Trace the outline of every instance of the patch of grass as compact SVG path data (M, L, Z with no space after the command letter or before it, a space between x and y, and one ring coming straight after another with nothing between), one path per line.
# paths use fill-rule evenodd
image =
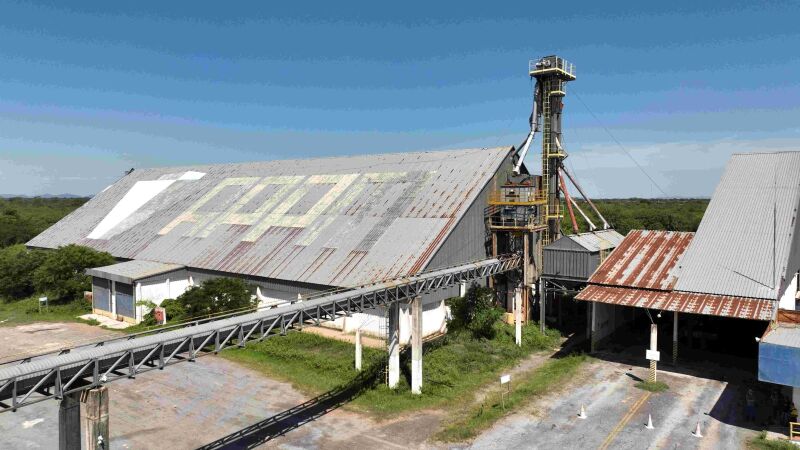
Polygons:
M475 391L487 382L496 378L501 370L513 365L522 358L536 351L553 349L559 344L560 336L557 331L549 330L543 336L534 324L523 327L523 347L514 345L513 327L498 322L494 339L475 339L469 331L457 331L447 335L434 342L424 344L422 396L411 394L407 378L402 375L399 389L389 390L381 377L361 391L348 406L381 417L392 416L405 411L416 410L445 405L455 408L471 400ZM219 354L262 372L271 377L287 381L300 390L313 395L341 388L353 382L357 374L354 368L354 344L329 339L310 333L290 333L286 336L273 338L242 349L233 349ZM386 351L363 347L363 357L368 370L379 370L385 362ZM407 354L401 361L404 376L410 372Z
M77 318L78 316L91 312L91 304L87 301L82 299L62 304L51 304L40 312L38 304L38 296L16 301L4 302L0 302L0 326L11 326L36 322L88 322Z
M658 381L654 382L646 381L635 383L634 387L644 390L656 393L665 391L669 389L669 387L666 383Z
M751 450L795 450L799 447L788 441L784 440L772 440L767 438L767 431L762 431L756 436L747 441L747 448Z
M581 366L590 359L584 354L577 354L558 359L552 359L534 371L527 377L519 381L514 385L509 393L505 394L504 407L499 392L489 397L492 403L486 403L470 408L466 413L456 420L446 425L444 429L437 434L436 439L446 442L457 442L466 440L477 436L479 432L488 428L517 407L525 404L533 397L539 396L554 389L576 373Z

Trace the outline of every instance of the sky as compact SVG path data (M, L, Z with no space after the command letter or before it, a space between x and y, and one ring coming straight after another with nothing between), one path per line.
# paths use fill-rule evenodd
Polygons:
M565 163L593 197L710 197L730 154L737 152L800 150L800 2L679 1L661 2L561 2L551 8L531 2L320 2L0 2L0 194L95 194L133 168L390 152L521 145L527 133L533 87L527 71L529 59L556 53L575 64L577 80L568 84L564 113L564 146L569 155ZM526 160L534 173L539 169L536 152Z

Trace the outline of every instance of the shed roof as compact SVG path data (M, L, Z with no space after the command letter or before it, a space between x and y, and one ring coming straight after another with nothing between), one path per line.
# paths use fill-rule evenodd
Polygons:
M614 286L653 289L671 289L675 282L675 276L673 272L679 260L692 240L693 233L685 232L640 230L632 230L628 234L611 254L604 260L587 283Z
M791 347L800 348L800 326L779 326L768 331L760 342Z
M217 271L335 286L347 286L410 275L423 269L514 148L497 148L405 153L135 170L29 242L28 246L52 248L73 243L90 246L124 259L140 259Z
M800 265L800 244L797 239L799 223L796 218L800 200L800 152L736 154L732 156L706 210L695 237L681 261L680 275L675 290L770 299L778 299Z
M591 252L598 252L602 249L606 250L616 248L625 237L611 228L606 230L598 230L575 234L565 235L560 239L568 239L574 242L583 248Z
M182 269L186 266L175 264L167 264L153 261L139 260L133 260L111 265L87 269L85 274L93 276L130 284L137 280Z

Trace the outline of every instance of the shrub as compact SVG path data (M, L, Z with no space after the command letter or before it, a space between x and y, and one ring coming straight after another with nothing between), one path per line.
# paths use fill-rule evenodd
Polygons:
M168 320L170 320L170 308L174 311L173 318L176 314L180 317L190 318L204 316L246 308L253 308L257 306L258 300L253 298L250 287L246 282L240 279L228 278L216 278L205 281L202 285L191 287L175 300L175 304L169 302L166 307L162 302L163 307L167 308Z
M79 245L70 244L47 253L41 265L34 271L33 278L34 287L37 291L45 293L55 301L67 301L80 297L83 292L91 288L90 277L84 274L84 269L114 264L115 260L110 254Z
M455 297L448 300L448 304L451 309L451 319L447 326L453 329L467 329L477 338L484 338L491 339L495 333L495 323L501 319L503 311L495 305L493 292L488 288L472 285L464 297Z
M7 300L14 300L28 297L34 293L34 288L33 273L42 263L44 256L42 252L28 249L23 245L15 245L0 250L0 296Z

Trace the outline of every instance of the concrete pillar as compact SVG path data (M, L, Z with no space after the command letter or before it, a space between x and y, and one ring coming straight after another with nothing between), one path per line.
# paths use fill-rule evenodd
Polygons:
M394 389L398 386L400 375L400 335L399 331L400 311L400 307L399 302L394 302L387 306L388 310L388 383L389 388Z
M411 340L412 350L411 373L411 390L413 394L421 394L422 381L423 345L422 335L423 331L422 321L423 313L422 302L421 297L416 297L411 302Z
M673 337L672 360L672 364L676 366L678 355L678 313L676 310L673 314Z
M360 327L356 329L355 336L355 368L358 372L362 370L362 342L361 331Z
M107 386L101 386L84 392L85 398L85 414L82 419L82 423L84 432L84 450L107 450L109 447L109 398Z
M59 421L59 450L81 450L81 424L79 394L68 394L59 402L59 411L58 415Z
M545 331L546 323L546 293L545 284L544 280L540 280L539 285L540 319L539 317L540 325L540 330L543 334Z
M591 325L590 330L590 353L594 353L596 351L597 343L597 336L596 329L597 331L596 310L596 304L593 302L589 302L590 306L590 321Z
M650 351L657 351L657 324L651 324L650 337ZM649 382L657 382L657 362L654 360L650 360L650 365Z
M524 289L524 286L515 288L515 302L514 306L515 326L515 342L518 346L522 346L522 289Z

